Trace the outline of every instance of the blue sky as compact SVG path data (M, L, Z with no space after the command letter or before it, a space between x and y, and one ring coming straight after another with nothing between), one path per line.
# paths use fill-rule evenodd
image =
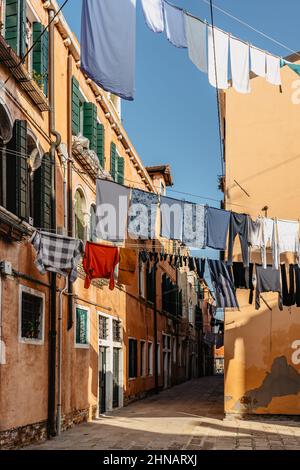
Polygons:
M163 34L155 34L147 28L141 11L140 0L137 0L138 7L137 34L136 91L135 102L122 102L122 112L123 124L138 152L146 165L165 163L171 164L175 184L173 190L185 192L207 197L203 199L186 196L187 200L219 206L218 202L213 202L207 198L222 200L222 195L217 188L217 178L221 171L220 154L218 136L216 98L215 89L210 86L206 75L199 72L189 60L186 50L177 49L168 42ZM300 49L300 34L299 30L300 2L296 0L287 0L283 2L276 0L253 0L249 2L237 0L214 0L214 4L222 8L295 50ZM215 10L215 24L239 37L271 52L285 56L288 51L266 39L230 18ZM202 0L172 0L173 3L210 22L210 7ZM70 0L63 12L73 30L80 38L80 18L81 0ZM185 198L173 191L169 193L174 197Z

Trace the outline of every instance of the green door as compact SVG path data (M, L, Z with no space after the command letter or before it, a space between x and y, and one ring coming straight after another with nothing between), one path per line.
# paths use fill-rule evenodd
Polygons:
M119 349L115 348L113 350L113 408L119 407L119 356L120 352Z
M106 348L104 347L100 347L99 350L99 413L101 414L105 413L106 409Z

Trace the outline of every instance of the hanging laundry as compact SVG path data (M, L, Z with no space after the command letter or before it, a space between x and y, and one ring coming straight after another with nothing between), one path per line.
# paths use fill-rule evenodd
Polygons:
M161 226L160 235L164 238L171 240L182 240L183 236L183 216L184 204L183 202L169 197L161 196L160 199Z
M257 248L261 249L262 245L263 231L263 219L259 218L254 221L249 216L248 225L248 242L250 247Z
M267 63L266 70L266 78L268 82L272 84L277 86L281 85L280 63L280 58L267 54L266 57L266 65Z
M296 265L292 266L294 267L295 279L295 284L296 292L295 296L296 306L299 307L300 307L300 269L297 263Z
M217 260L208 260L209 268L212 282L214 286L216 296L217 308L239 308L237 300L232 277L230 272L228 268L224 262Z
M113 291L115 283L114 276L115 269L119 261L119 253L118 248L106 245L102 245L97 243L87 242L86 244L84 257L83 260L83 266L86 276L84 287L88 289L93 279L109 279L109 289Z
M283 59L281 59L280 64L281 68L285 66L286 65L293 71L298 75L300 76L300 64L294 63L292 63Z
M134 96L135 80L135 53L136 31L136 0L105 0L97 1L83 0L81 26L81 68L83 72L103 89L127 100L133 100Z
M280 258L280 254L283 253L290 252L296 254L299 261L299 252L300 248L299 239L299 222L293 221L275 220L275 228L277 236L277 246L276 255L274 258L274 266L277 270L279 268Z
M65 277L69 276L70 282L74 282L77 278L77 267L84 251L83 241L46 232L40 232L36 231L29 240L32 244L36 251L35 265L40 273L44 274L48 271L60 274Z
M249 304L252 304L253 300L254 289L253 280L253 270L254 266L252 262L249 266L249 268L245 268L242 262L234 262L232 268L234 283L235 289L245 289L250 290L249 300Z
M144 251L144 250L140 252L140 257L143 263L145 263L149 260L149 256L147 252L148 251Z
M256 265L255 284L256 282L256 298L255 307L258 311L260 307L260 294L267 292L278 292L278 305L280 310L283 310L282 299L282 292L280 278L280 270L267 266L265 269L261 266Z
M146 23L151 30L156 33L160 33L164 31L164 27L163 8L162 0L141 0L142 7Z
M204 279L205 267L206 262L205 258L203 258L200 260L197 256L194 261L195 261L196 269L198 275L200 279Z
M120 259L118 273L118 283L128 286L132 285L134 281L137 262L137 256L135 251L131 249L127 248L120 248Z
M215 87L219 89L226 89L229 87L228 78L228 61L229 39L229 35L226 33L214 27L208 26L208 75L210 84Z
M206 231L207 229L206 238L206 245L207 247L219 250L226 250L226 245L229 225L230 219L230 212L223 210L215 208L207 207L206 214Z
M283 305L286 306L291 306L295 305L296 300L295 289L295 276L294 265L289 265L289 288L288 286L286 269L286 265L282 263L281 268L281 277L282 291Z
M201 249L205 248L205 206L197 204L187 203L183 203L183 235L182 240L185 245L195 248Z
M158 206L158 202L159 202L157 194L152 193L136 189L132 189L131 200L129 209L128 226L128 233L131 238L136 239L156 239L156 226Z
M195 18L187 13L185 13L185 26L188 48L189 58L200 71L207 73L208 69L207 64L207 24Z
M107 240L117 242L122 241L126 238L127 218L130 194L130 189L114 182L106 180L97 179L96 186L96 214L95 235L99 240Z
M250 46L251 67L251 71L257 75L263 78L267 77L266 76L266 53L252 46Z
M241 247L243 262L245 267L249 267L249 247L248 240L249 230L248 225L249 217L244 214L231 213L230 220L229 236L228 245L228 265L232 265L233 261L232 262L233 254L233 249L235 237L238 235L239 237Z
M188 260L188 266L190 271L194 271L195 269L195 264L194 259L193 257L189 257Z
M230 47L231 67L232 83L233 87L237 92L245 94L250 93L251 89L250 84L250 79L249 75L250 71L249 58L249 45L244 43L237 39L230 37Z
M267 248L268 244L271 247L273 259L273 266L275 261L278 257L277 252L278 248L276 240L277 240L275 223L273 219L263 218L262 239L261 244L261 248L262 260L263 268L267 268Z
M181 48L187 48L187 39L185 29L184 13L183 10L171 4L164 0L163 3L164 10L165 28L167 39L175 46Z

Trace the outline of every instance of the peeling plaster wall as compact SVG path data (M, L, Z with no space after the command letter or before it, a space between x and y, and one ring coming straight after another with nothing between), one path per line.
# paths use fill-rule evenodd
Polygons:
M259 78L251 79L252 93L244 97L230 89L226 94L223 110L226 125L225 145L226 153L226 183L225 200L227 209L249 214L256 219L266 204L269 208L267 216L295 220L299 219L300 210L299 201L299 182L300 160L299 142L300 122L300 105L295 104L295 83L297 76L287 68L282 69L283 92ZM249 291L238 290L238 296L240 311L225 311L225 413L284 414L300 414L300 309L295 307L284 307L283 312L279 311L277 294L270 293L262 295L268 305L261 301L260 311L256 311L254 304L249 306ZM234 261L241 261L240 243L236 240L234 255ZM291 254L283 254L280 262L296 262ZM253 252L251 261L260 262L260 254ZM235 180L250 194L250 198L236 186ZM269 256L269 263L273 259Z

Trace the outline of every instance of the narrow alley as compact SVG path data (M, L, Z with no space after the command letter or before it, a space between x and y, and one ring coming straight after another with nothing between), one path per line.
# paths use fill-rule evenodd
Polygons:
M244 420L224 419L223 412L223 377L216 376L197 379L180 385L144 400L136 402L124 408L104 416L91 422L77 426L58 437L42 444L28 447L25 449L44 450L150 450L287 450L300 450L300 431L299 420L280 419L259 417L258 419Z

